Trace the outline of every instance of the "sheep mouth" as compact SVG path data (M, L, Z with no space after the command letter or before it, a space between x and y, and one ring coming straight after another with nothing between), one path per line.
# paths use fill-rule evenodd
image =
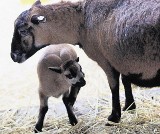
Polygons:
M22 63L28 59L33 55L39 50L39 48L33 47L32 47L30 51L27 52L19 50L13 51L11 53L11 57L13 61L18 63Z
M11 57L13 61L18 63L22 63L27 59L26 54L27 53L22 53L14 52L16 53L11 52Z
M35 47L33 44L31 49L32 50L30 50L27 52L19 50L13 51L11 51L11 54L10 54L13 61L18 63L22 63L28 59L33 55L39 50L51 44L44 44L46 45L42 45L41 47Z
M82 87L86 85L86 81L84 79L82 82L78 82L75 84L72 85L75 87Z

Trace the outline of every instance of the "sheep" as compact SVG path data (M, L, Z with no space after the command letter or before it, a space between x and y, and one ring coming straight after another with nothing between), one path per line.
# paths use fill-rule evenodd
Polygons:
M84 78L84 74L80 65L78 62L79 60L75 51L72 47L66 44L62 44L58 45L52 45L47 48L44 54L40 60L39 61L37 67L37 72L39 80L39 89L40 107L38 121L36 124L35 128L35 132L41 132L42 130L44 118L46 113L48 109L48 98L52 96L57 98L62 95L64 96L62 98L66 108L71 126L72 125L74 125L78 122L72 110L72 108L74 104L81 86L82 88L86 83L86 82ZM70 92L69 90L70 87Z
M107 120L118 123L121 118L121 110L119 94L119 82L120 74L125 91L125 105L123 110L131 110L136 108L134 98L132 92L131 83L135 84L142 87L151 87L160 86L160 16L160 2L155 0L86 0L78 3L64 2L43 6L40 1L36 1L30 9L25 11L19 15L15 22L15 27L11 47L11 56L14 62L22 63L30 57L40 49L52 43L57 44L63 43L76 44L80 44L83 49L88 56L90 58L98 63L98 64L104 71L107 76L112 95L112 111Z

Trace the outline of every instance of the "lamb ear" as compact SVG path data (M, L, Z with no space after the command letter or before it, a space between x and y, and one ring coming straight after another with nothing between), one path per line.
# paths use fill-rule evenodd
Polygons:
M61 67L48 67L50 70L60 74L62 73L62 71Z
M41 5L41 4L40 0L37 0L32 6L32 7L36 6Z
M39 15L33 15L31 18L31 22L34 24L38 25L40 23L45 23L46 21L46 17Z
M76 57L78 58L74 61L79 62L79 57Z

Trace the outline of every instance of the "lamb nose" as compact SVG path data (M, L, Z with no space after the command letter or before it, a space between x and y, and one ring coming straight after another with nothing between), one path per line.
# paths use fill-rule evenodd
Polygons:
M80 78L80 82L84 85L86 84L86 80L85 82L84 78Z

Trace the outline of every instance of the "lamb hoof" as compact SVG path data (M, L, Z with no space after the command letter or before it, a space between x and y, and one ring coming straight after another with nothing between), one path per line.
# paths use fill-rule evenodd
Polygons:
M128 110L126 111L131 110L137 109L136 108L136 107L135 103L131 103L129 104L125 104L125 105L122 110L124 111Z
M120 116L117 114L111 114L108 118L108 120L114 122L114 123L118 123L120 120L121 116ZM106 125L107 125L107 124L106 123Z
M76 118L73 118L70 120L70 124L73 126L75 126L78 122Z

